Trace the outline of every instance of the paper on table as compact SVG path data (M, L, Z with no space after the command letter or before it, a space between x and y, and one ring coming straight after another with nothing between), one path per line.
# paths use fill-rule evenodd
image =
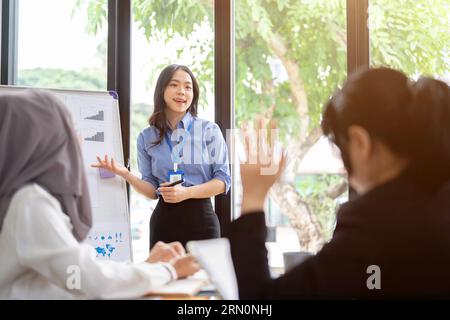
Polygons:
M156 288L148 293L147 296L175 296L184 297L193 296L197 294L203 287L209 283L209 279L204 271L199 271L194 275L190 277L184 279L180 279L170 282L163 286Z
M238 300L238 287L233 262L231 256L229 240L226 238L220 238L218 239L210 239L206 240L190 241L186 244L189 251L199 262L201 266L208 274L212 282L224 300Z

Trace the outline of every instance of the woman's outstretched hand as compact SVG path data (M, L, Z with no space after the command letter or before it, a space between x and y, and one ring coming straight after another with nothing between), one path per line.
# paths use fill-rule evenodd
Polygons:
M129 173L128 169L122 165L118 165L112 157L109 161L109 159L107 155L106 154L102 160L98 155L97 158L98 162L94 164L91 164L91 167L98 168L102 168L114 173L122 177Z
M270 134L268 134L264 121L260 119L257 126L258 130L243 129L244 137L244 147L249 157L243 162L241 160L240 171L243 190L243 199L241 209L242 214L254 212L263 211L263 207L265 198L272 185L279 179L285 167L286 161L286 153L284 149L278 148L275 134L276 128L272 122L271 127Z

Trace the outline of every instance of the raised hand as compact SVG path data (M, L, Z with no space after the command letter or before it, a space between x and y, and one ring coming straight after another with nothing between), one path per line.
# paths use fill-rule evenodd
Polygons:
M241 162L240 169L241 178L243 189L242 214L259 211L263 210L264 201L267 194L271 187L280 177L284 169L286 161L286 154L284 150L280 150L282 156L277 156L277 144L272 135L276 129L274 122L271 125L271 133L269 139L267 133L264 121L260 119L257 126L258 130L249 133L249 129L243 129L244 137L253 137L244 141L244 147L248 154L248 158L243 162Z

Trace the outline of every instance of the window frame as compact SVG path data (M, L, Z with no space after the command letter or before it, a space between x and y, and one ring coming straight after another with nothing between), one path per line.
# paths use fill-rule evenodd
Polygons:
M1 76L0 83L3 85L12 85L17 83L17 67L18 49L17 45L18 41L18 0L3 0L1 8Z

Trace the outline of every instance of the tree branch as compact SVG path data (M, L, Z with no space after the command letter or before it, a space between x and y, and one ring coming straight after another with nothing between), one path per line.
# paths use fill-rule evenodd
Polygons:
M348 185L347 180L345 179L343 179L339 184L331 186L325 191L325 195L330 198L332 199L336 199L338 197L346 191L347 191Z
M269 45L280 60L285 68L288 75L290 87L291 95L294 101L296 109L299 115L301 124L301 132L305 133L308 127L309 121L307 97L305 89L304 84L300 76L299 65L294 61L288 58L287 55L288 50L286 46L281 37L277 33L272 33L270 37L267 40Z
M293 185L284 183L275 183L270 190L270 195L277 204L282 204L283 212L289 219L290 225L296 231L301 249L314 252L318 251L323 246L324 238L320 226L315 215L311 211L308 204L300 198Z

